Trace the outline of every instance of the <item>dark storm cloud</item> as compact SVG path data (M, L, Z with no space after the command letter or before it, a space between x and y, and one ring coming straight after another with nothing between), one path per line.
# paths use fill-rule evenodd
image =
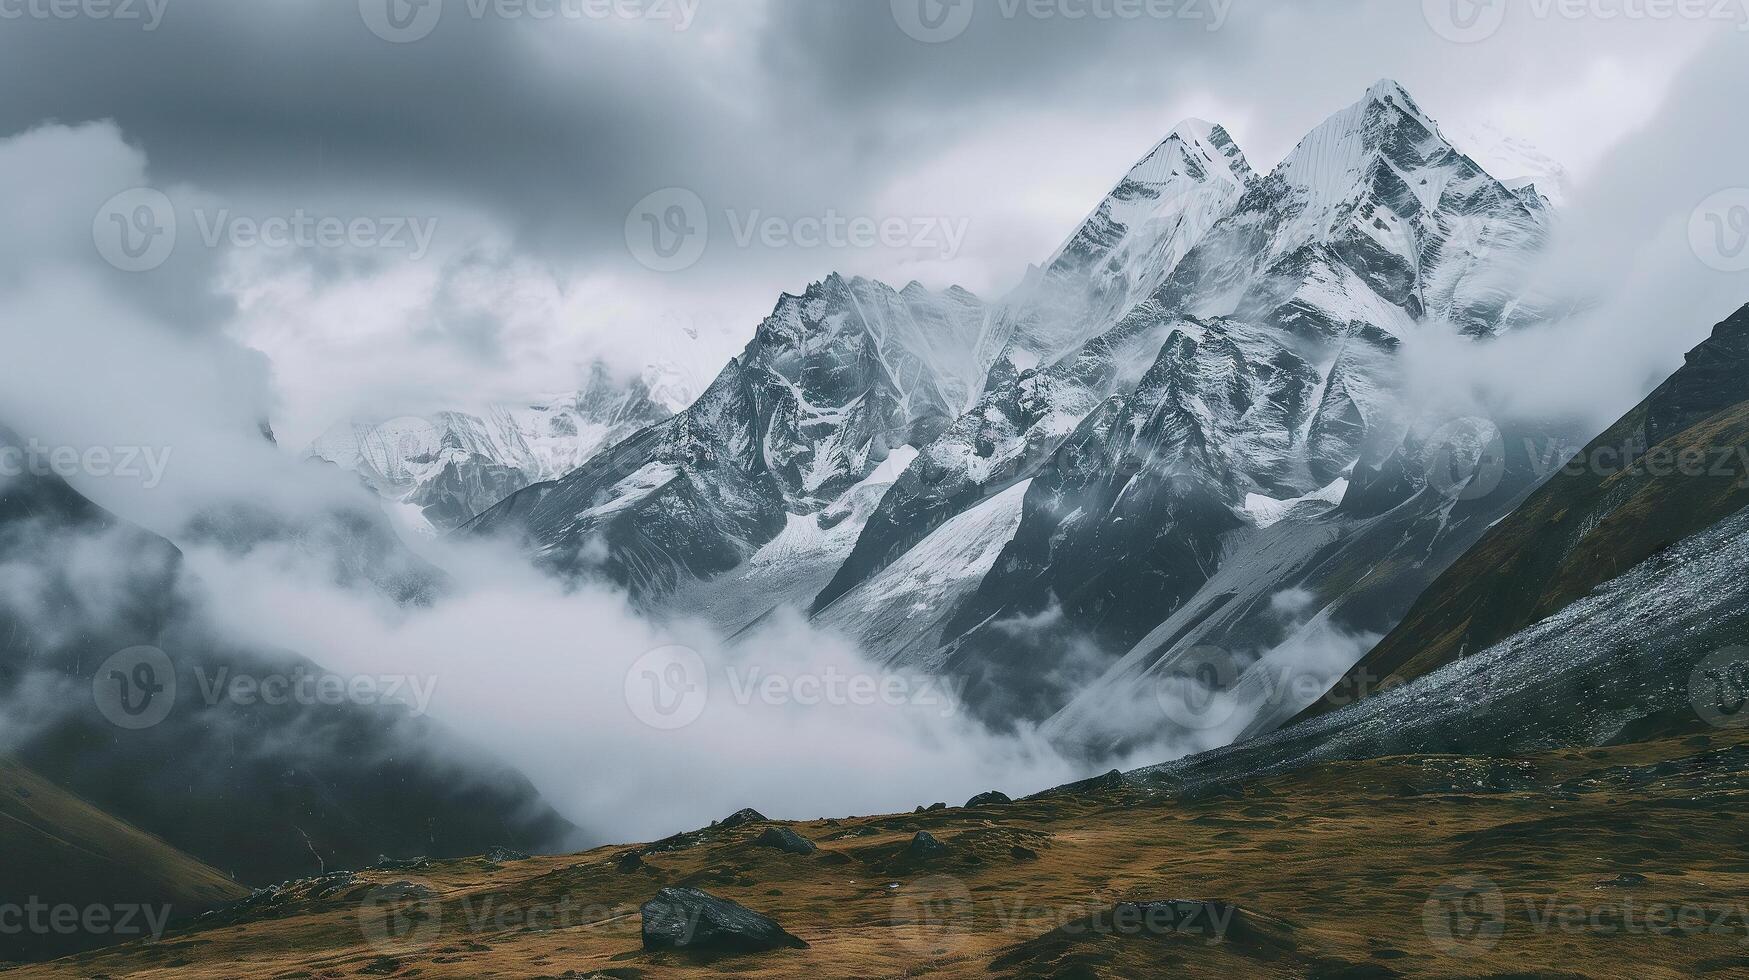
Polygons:
M628 205L649 191L649 180L683 178L700 142L718 142L734 121L670 51L672 28L662 23L609 24L470 17L463 0L452 0L435 32L417 43L391 44L370 32L353 0L171 0L161 24L151 32L122 21L27 19L0 22L0 132L17 132L49 119L70 123L112 118L149 157L156 180L193 182L221 193L312 193L335 187L359 196L426 196L498 213L542 244L589 236L596 229L616 233Z
M800 81L790 91L848 111L879 113L886 110L922 111L931 116L974 113L989 103L1032 104L1122 93L1124 85L1144 79L1151 87L1164 79L1179 78L1239 48L1273 16L1253 2L1238 0L885 0L864 3L773 0L760 54L773 73ZM937 33L907 34L937 17L949 18ZM952 21L956 8L971 14L961 27Z

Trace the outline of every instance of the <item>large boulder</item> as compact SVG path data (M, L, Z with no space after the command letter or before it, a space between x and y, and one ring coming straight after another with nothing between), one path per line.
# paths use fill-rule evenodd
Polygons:
M779 850L791 854L804 855L814 853L817 849L816 845L789 828L779 827L769 827L757 838L753 841L754 846Z
M662 888L653 899L642 906L642 938L645 951L672 950L743 953L789 948L807 948L808 944L787 932L772 920L732 902L692 888Z

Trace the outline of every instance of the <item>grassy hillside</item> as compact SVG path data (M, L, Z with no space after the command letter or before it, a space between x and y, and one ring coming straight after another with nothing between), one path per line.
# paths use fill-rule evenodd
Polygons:
M494 978L869 977L1135 978L1140 977L1628 977L1651 980L1749 973L1749 924L1738 915L1749 886L1741 815L1749 801L1749 731L1594 750L1559 751L1515 760L1430 756L1341 763L1263 781L1226 796L1183 801L1113 780L1016 804L785 824L820 848L800 856L754 844L769 823L710 829L652 845L495 863L479 858L327 877L264 898L204 930L16 971L7 980L104 976L203 978L350 977ZM641 950L639 906L664 886L692 886L768 915L811 947L717 957ZM1212 917L1149 925L1118 902L1205 899ZM942 841L946 854L915 860L901 853L919 829ZM1687 917L1671 932L1661 924L1678 909Z
M22 904L34 898L46 904L79 906L137 904L169 907L169 916L180 919L247 896L248 890L160 840L106 814L6 758L0 756L0 902ZM0 958L40 955L113 942L104 935L36 935L25 933L0 935ZM0 931L11 924L0 918Z

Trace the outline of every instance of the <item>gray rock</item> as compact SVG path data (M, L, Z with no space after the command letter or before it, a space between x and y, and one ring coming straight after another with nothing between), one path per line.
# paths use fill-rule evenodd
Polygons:
M735 903L692 888L662 888L653 899L642 906L642 940L645 951L670 950L689 950L719 952L759 952L785 948L807 948L808 944L787 932L772 920Z
M925 831L918 831L904 850L902 856L907 859L915 861L923 861L945 856L948 852L948 847Z
M1006 795L998 791L991 791L974 796L964 805L968 808L973 807L995 805L1006 805L1012 803L1011 799Z
M756 847L775 849L792 854L804 855L814 853L817 849L815 844L790 829L781 827L769 827L753 842Z
M768 819L756 810L745 807L714 825L721 829L729 829L757 822L764 822Z

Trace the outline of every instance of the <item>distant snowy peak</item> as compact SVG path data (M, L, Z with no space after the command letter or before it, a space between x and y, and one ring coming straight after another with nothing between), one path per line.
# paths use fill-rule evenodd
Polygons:
M669 403L690 398L685 386L666 369L651 367L642 379L624 380L597 362L582 389L520 405L492 405L480 414L452 411L380 421L346 420L331 427L310 446L305 457L328 462L355 473L383 498L402 507L402 516L413 529L426 532L453 529L517 490L538 482L556 479L638 431L674 415ZM656 397L648 381L662 382L662 398Z

